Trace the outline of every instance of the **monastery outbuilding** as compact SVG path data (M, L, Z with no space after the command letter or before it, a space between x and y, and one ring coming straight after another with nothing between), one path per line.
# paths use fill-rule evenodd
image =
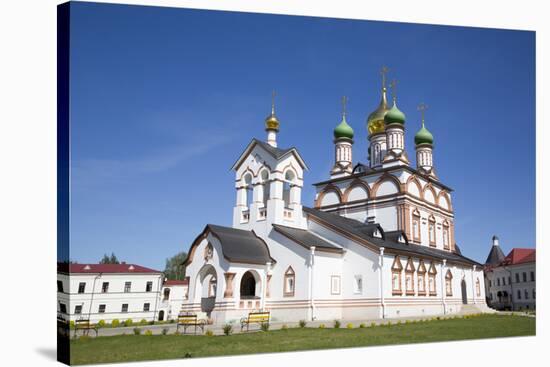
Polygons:
M302 205L301 196L307 165L296 148L279 148L276 140L281 126L273 108L265 122L267 141L253 139L234 163L236 200L232 228L207 224L191 246L185 262L190 295L181 308L185 312L206 312L214 324L236 321L255 310L269 310L274 321L393 318L483 311L487 309L482 265L464 256L455 241L455 230L451 188L440 181L434 166L434 138L425 126L424 115L425 106L421 105L422 118L419 131L415 134L416 167L412 166L405 150L405 114L398 109L395 94L391 107L387 101L384 70L380 104L367 118L369 163L353 163L354 129L347 123L345 108L340 122L333 131L334 164L326 181L315 183L316 197L312 207Z

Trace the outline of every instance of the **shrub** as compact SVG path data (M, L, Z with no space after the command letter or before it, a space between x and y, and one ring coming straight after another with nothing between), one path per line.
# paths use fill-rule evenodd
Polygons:
M262 323L261 326L261 330L265 332L267 332L268 331L270 326L269 323Z
M319 326L320 329L324 329L325 328L325 324L321 323Z
M353 324L352 323L348 323L346 326L347 329L352 329L353 328Z
M388 321L386 325L386 326L390 327L392 325L391 321Z
M181 332L180 332L176 330L177 331L173 334L176 335L181 335Z
M134 335L140 335L141 333L141 329L136 327L133 329Z
M300 320L299 322L299 326L300 328L304 328L307 324L308 323L304 320Z
M233 325L232 325L228 323L224 325L223 328L224 335L228 336L232 333L233 329Z
M285 324L284 323L281 327L282 330L284 330L288 329L288 326Z
M174 319L170 319L169 322L170 324L175 323L175 320Z
M187 352L186 352L183 358L191 358L192 357L191 353Z
M363 323L360 323L359 328L364 328L367 326Z
M340 328L341 324L342 323L338 320L334 320L334 328Z
M69 323L69 327L70 329L74 329L75 327L75 323L72 319Z
M371 322L370 326L373 327L377 326L376 325L376 323L375 322Z
M436 319L437 320L441 320L441 317L437 316Z
M401 320L398 320L397 323L397 325L400 325L402 323Z
M147 325L147 323L148 323L146 319L141 319L143 320L140 320L139 324L142 325Z
M124 322L124 326L131 326L133 325L133 321L132 319L128 319Z
M149 325L153 325L156 323L154 322L156 321L152 320L148 322ZM162 323L164 322L160 322L158 323Z
M147 336L151 336L153 335L152 330L148 330L150 329L146 330L144 334Z
M167 335L168 333L168 328L163 328L162 331L162 335Z
M118 327L120 323L121 322L117 319L113 319L111 322L111 327Z
M214 334L214 333L211 329L207 329L205 332L205 335L208 336L213 336Z

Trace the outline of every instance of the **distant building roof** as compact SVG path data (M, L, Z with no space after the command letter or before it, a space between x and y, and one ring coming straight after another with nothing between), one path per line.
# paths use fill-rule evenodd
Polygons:
M58 272L81 274L88 274L107 273L112 274L119 273L132 274L155 273L159 274L163 272L134 264L128 264L124 263L118 264L76 264L58 263Z
M277 160L279 160L283 157L289 154L294 154L301 166L305 169L307 169L307 165L295 147L291 147L286 149L282 149L277 147L274 147L267 143L255 138L253 138L249 144L245 149L241 155L237 160L232 167L232 169L237 169L248 154L256 145L260 146Z
M536 249L524 248L513 248L510 252L504 259L502 262L502 265L513 265L526 263L535 262L536 260Z
M366 242L370 245L378 248L383 247L390 252L398 251L415 255L429 257L441 260L445 259L452 262L474 265L482 265L460 254L419 245L409 243L405 234L401 231L384 232L382 227L378 224L366 224L354 219L347 218L339 215L303 206L303 210L308 214L313 216L330 225L336 230L343 231ZM398 241L401 236L402 242Z
M504 254L501 249L499 245L493 245L485 262L485 265L496 266L498 266L505 258Z
M183 286L188 285L189 281L188 279L183 279L185 280L166 280L163 285L164 286Z

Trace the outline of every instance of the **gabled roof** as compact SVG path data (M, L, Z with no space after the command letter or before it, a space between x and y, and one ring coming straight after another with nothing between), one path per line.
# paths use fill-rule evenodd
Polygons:
M127 274L132 273L136 274L149 273L156 273L160 275L161 271L156 270L134 264L127 264L123 263L119 264L76 264L58 263L58 272L81 274L90 274L107 273L114 274L118 273L123 274Z
M278 232L300 245L309 249L314 246L317 250L322 251L342 253L343 252L343 248L327 241L315 234L308 230L301 229L284 226L276 224L273 224L273 228Z
M256 145L258 145L277 160L279 160L284 157L290 154L293 154L303 169L308 169L307 165L300 155L298 151L295 147L292 147L285 149L274 147L263 141L253 138L249 145L245 149L236 162L233 164L232 169L236 170Z
M536 249L524 248L513 248L510 253L506 256L502 262L502 265L513 265L526 263L535 262L536 260Z
M505 257L499 245L492 245L491 249L485 262L485 265L488 265L495 266L501 263L505 258Z
M230 227L208 224L200 235L196 238L191 247L188 255L184 262L187 266L191 261L191 257L194 252L194 249L200 242L204 238L210 233L220 241L223 257L230 262L265 265L268 262L276 262L270 255L269 249L265 241L256 235L254 231L237 229Z
M384 247L386 252L395 253L402 253L441 260L445 259L452 262L473 265L482 265L475 261L459 254L424 246L409 243L405 234L399 231L384 232L381 228L379 224L366 224L356 220L348 218L335 214L307 207L303 207L303 211L309 215L316 218L329 227L346 235L353 237L354 241L361 242L374 250ZM381 238L373 236L373 231L374 225L381 229ZM400 236L404 236L405 243L400 242L396 239Z

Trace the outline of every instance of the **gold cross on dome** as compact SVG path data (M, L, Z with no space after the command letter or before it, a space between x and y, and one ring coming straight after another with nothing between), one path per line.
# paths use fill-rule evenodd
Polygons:
M429 106L424 103L420 103L417 108L417 110L421 112L421 116L422 124L424 124L425 118L425 111L429 108L427 107Z
M393 79L390 83L391 93L392 91L392 97L395 102L396 99L397 89L398 81L395 79Z
M275 112L275 99L276 93L274 89L272 92L272 114L276 113Z
M382 66L382 67L380 72L382 76L382 87L385 88L386 82L386 73L389 72L390 69L386 66Z
M348 99L346 96L342 96L342 105L343 117L347 116L346 115L346 107L348 106L346 106Z

